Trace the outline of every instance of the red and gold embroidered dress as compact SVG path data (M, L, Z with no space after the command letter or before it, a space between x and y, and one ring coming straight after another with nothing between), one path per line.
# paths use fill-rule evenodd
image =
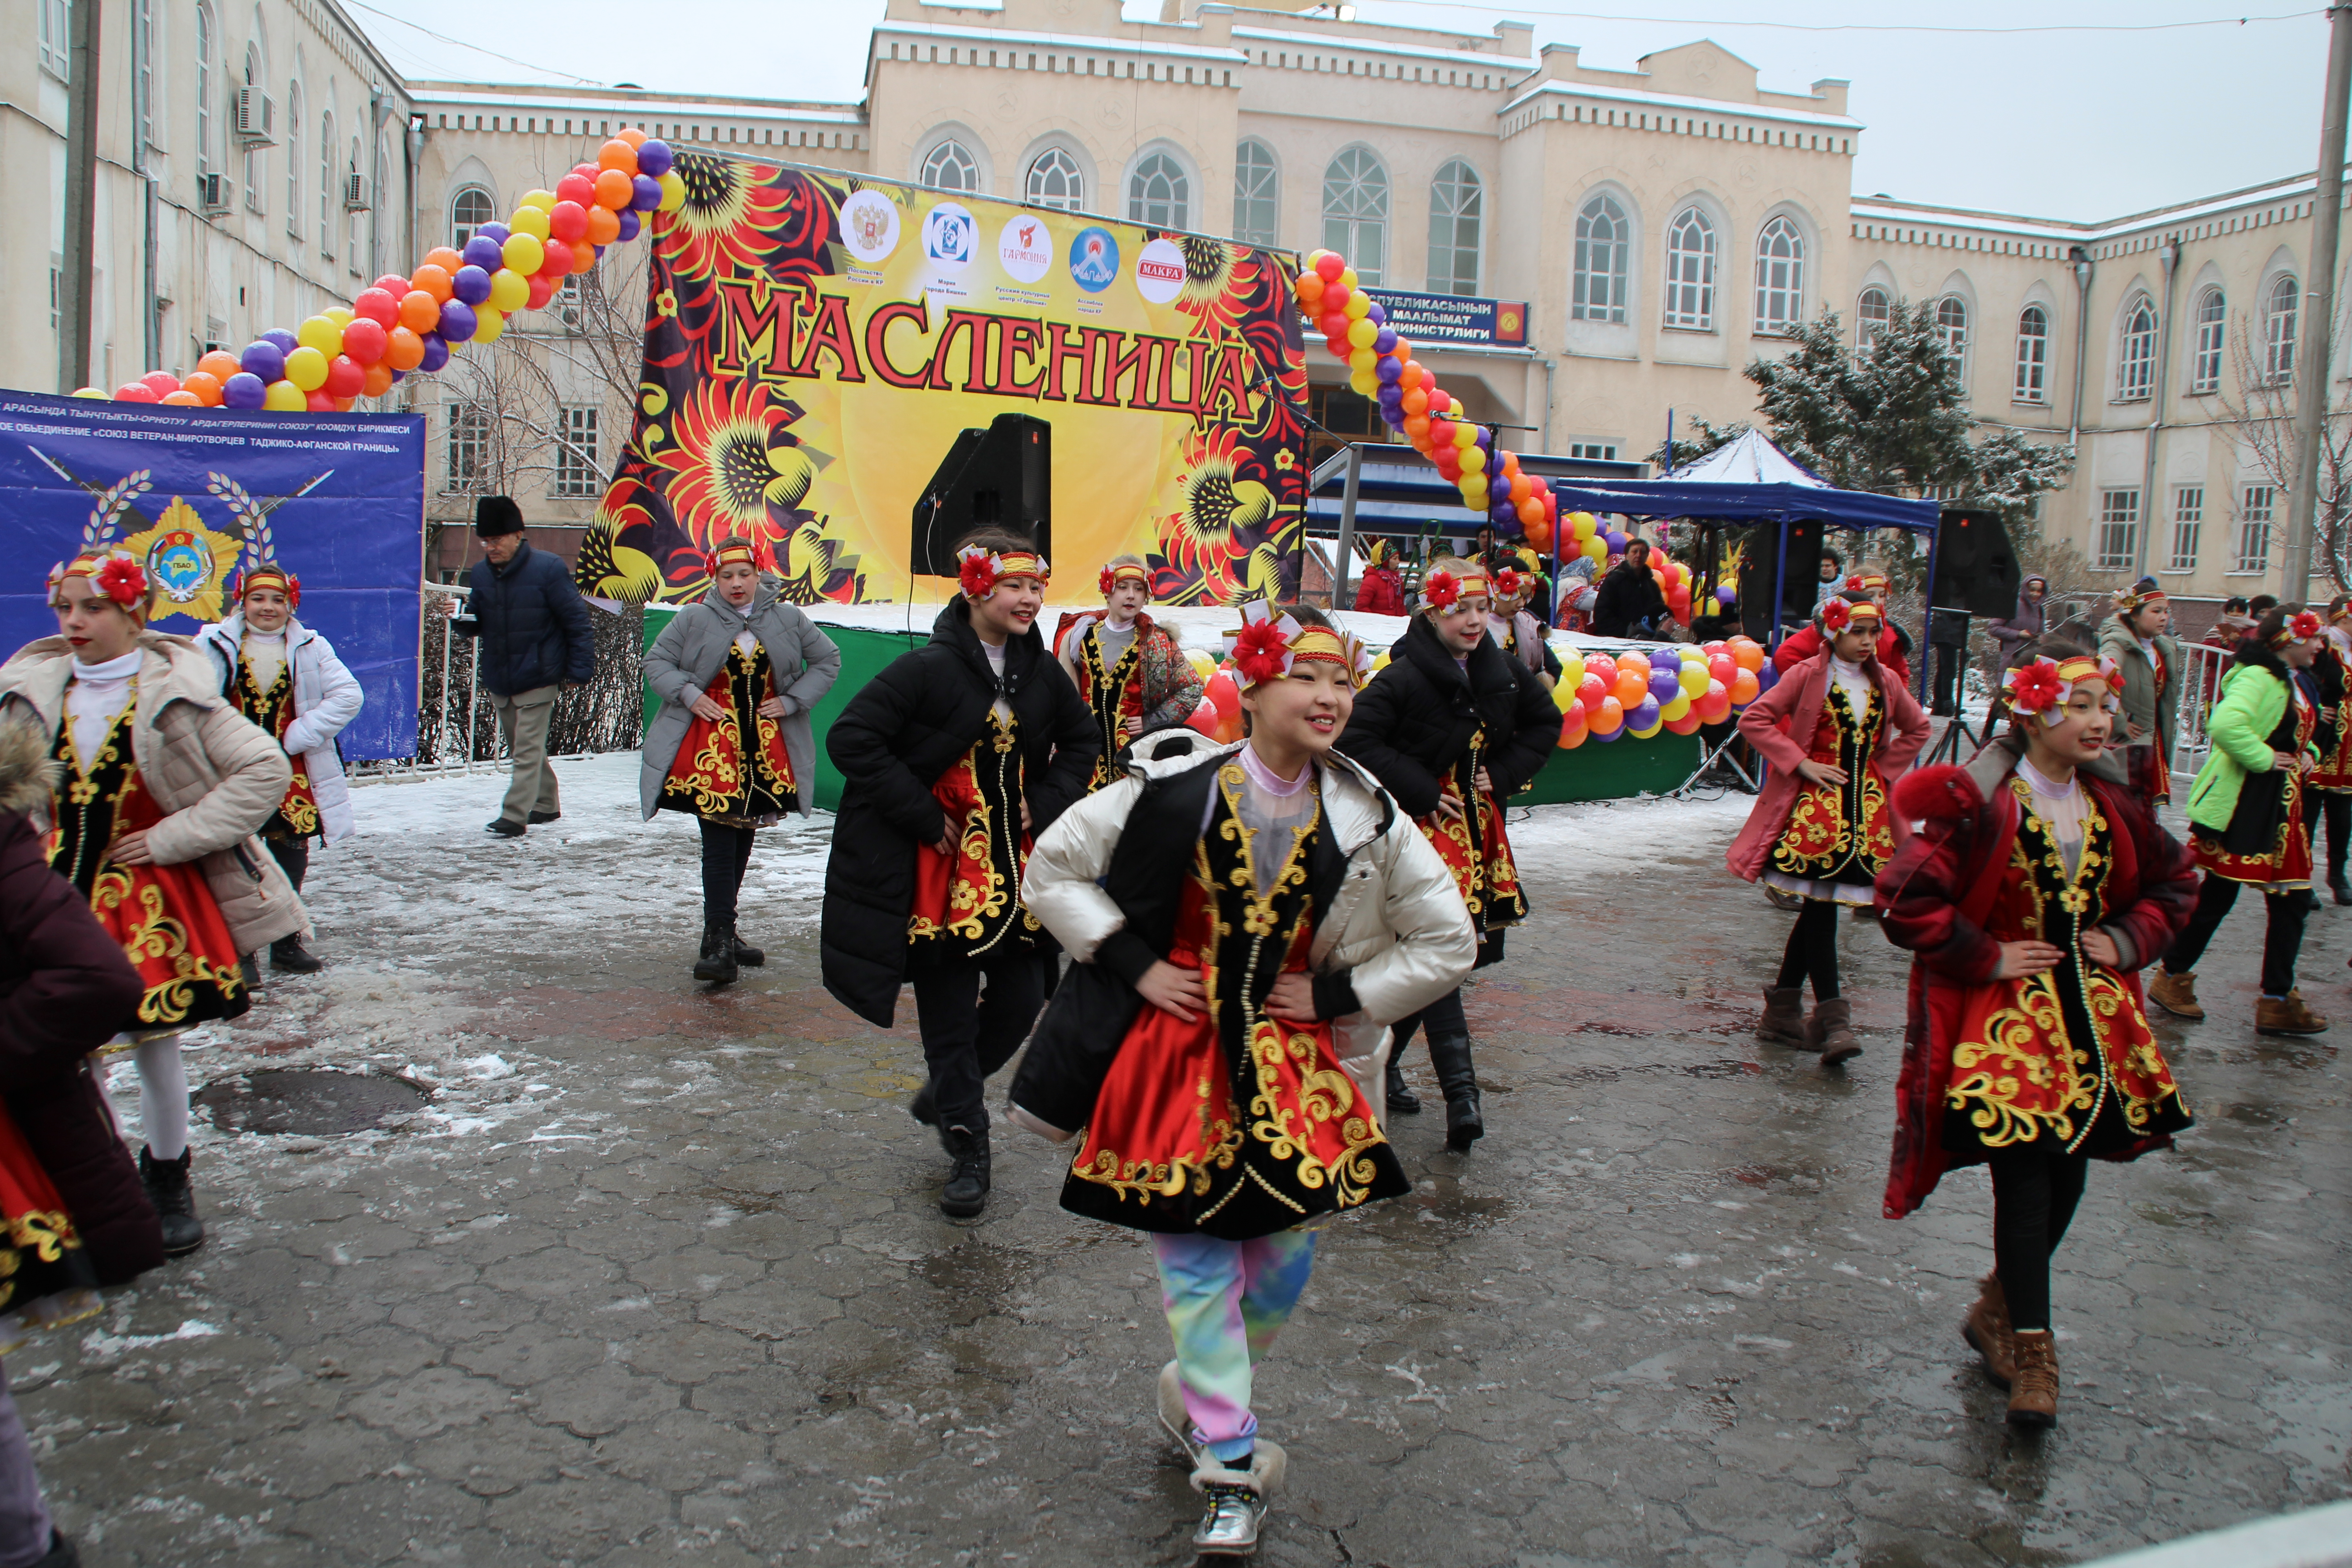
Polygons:
M1021 825L1022 766L1017 745L1018 721L1009 712L991 710L986 735L934 783L931 793L944 811L955 846L950 855L927 844L916 849L916 883L908 927L913 961L952 963L1035 945L1043 929L1019 900L1019 889L1033 837Z
M1443 781L1444 789L1465 804L1461 816L1454 819L1437 812L1418 819L1418 825L1452 873L1475 930L1481 949L1478 968L1500 959L1498 940L1504 929L1525 920L1528 911L1507 832L1503 807L1490 791L1479 791L1475 785L1489 740L1483 723Z
M764 647L754 637L748 652L739 640L703 694L722 710L717 721L694 715L663 784L657 805L734 826L769 827L798 808L796 786L780 721L759 713L760 705L777 695L772 663Z
M1145 652L1154 627L1150 616L1139 614L1133 624L1133 637L1117 661L1107 669L1097 632L1101 621L1077 628L1072 635L1079 637L1079 695L1088 705L1104 742L1088 785L1089 792L1101 789L1125 773L1114 761L1129 742L1127 726L1139 726L1145 712Z
M251 663L240 654L235 694L240 714L281 743L296 715L293 696L291 657L280 661L277 674L266 690L257 686ZM320 816L302 756L289 754L293 772L288 792L278 809L261 831L265 837L302 838L321 836Z
M2352 642L2340 627L2328 627L2314 663L2312 673L2321 691L2323 703L2337 709L2336 722L2320 721L2316 731L2320 757L2305 787L2311 790L2352 793L2352 716L2341 711L2347 694L2352 692L2352 659L2346 651Z
M1831 679L1808 754L1809 760L1843 769L1844 784L1802 782L1762 877L1767 883L1802 897L1866 906L1874 902L1873 880L1894 853L1893 820L1884 782L1873 765L1885 718L1884 697L1874 679L1858 712L1850 692Z

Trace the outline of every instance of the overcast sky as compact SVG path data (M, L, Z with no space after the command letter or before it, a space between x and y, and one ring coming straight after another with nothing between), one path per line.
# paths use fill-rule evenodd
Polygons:
M1986 32L1798 31L1742 19L1824 27L1960 22L1972 28L2038 28L2058 24L2157 26L2227 16L2227 0L1979 0L1969 6L1891 0L1653 0L1571 13L1569 0L1538 0L1527 9L1361 0L1368 18L1482 34L1505 16L1533 22L1538 41L1580 45L1584 64L1623 69L1649 52L1707 37L1759 66L1767 89L1800 91L1821 77L1852 80L1851 112L1867 125L1854 168L1854 192L2067 219L2097 221L2310 170L2315 161L2327 25L2316 7L2284 19L2133 32ZM860 96L868 30L883 16L883 0L566 0L559 5L485 6L479 0L344 0L400 69L415 77L464 79L634 81L650 89L848 101ZM2310 0L2252 0L2256 16L2291 13ZM1128 16L1156 18L1159 0L1128 0ZM1675 19L1604 20L1642 9Z

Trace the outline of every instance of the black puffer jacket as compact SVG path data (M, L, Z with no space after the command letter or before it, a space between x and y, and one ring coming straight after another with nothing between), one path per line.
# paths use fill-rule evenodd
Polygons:
M1645 624L1654 630L1669 616L1666 601L1646 563L1639 566L1626 561L1610 572L1597 592L1591 625L1594 635L1621 637L1635 635L1635 628Z
M466 613L453 620L454 630L482 638L480 676L484 687L504 697L562 682L585 684L594 676L594 642L589 611L561 556L535 551L525 542L503 568L483 560L473 566L469 577L470 595Z
M1535 676L1487 637L1469 657L1467 679L1424 615L1419 615L1392 648L1391 660L1360 693L1338 747L1375 774L1408 816L1423 818L1437 809L1442 776L1462 756L1483 721L1490 733L1508 739L1487 752L1484 761L1498 801L1506 801L1537 775L1556 749L1563 717Z
M826 751L845 781L828 865L821 931L822 971L826 990L862 1018L889 1027L905 971L917 847L938 842L947 827L945 814L931 793L933 784L983 735L996 693L992 669L970 623L968 605L959 596L942 608L928 645L899 657L854 696L828 730ZM1034 628L1007 643L1003 696L1017 716L1024 792L1034 833L1041 833L1084 793L1102 744L1090 710Z

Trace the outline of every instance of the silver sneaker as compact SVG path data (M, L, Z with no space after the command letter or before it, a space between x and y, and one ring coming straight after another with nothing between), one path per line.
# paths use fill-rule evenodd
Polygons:
M1237 1555L1254 1554L1257 1548L1260 1528L1268 1508L1264 1497L1252 1486L1240 1482L1211 1481L1201 1487L1207 1500L1204 1514L1191 1541L1199 1552Z

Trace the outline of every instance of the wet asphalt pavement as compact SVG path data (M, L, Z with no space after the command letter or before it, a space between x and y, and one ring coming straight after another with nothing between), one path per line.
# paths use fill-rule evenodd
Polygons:
M761 839L742 922L771 962L717 994L688 980L698 922L689 823L636 824L633 757L567 772L566 821L509 846L479 836L497 779L361 791L383 829L319 854L311 887L329 968L197 1043L191 1076L235 1103L244 1073L321 1067L400 1076L430 1097L356 1134L197 1130L195 1174L211 1242L113 1298L108 1317L8 1358L53 1505L91 1564L1184 1564L1196 1500L1151 1415L1151 1382L1169 1347L1142 1240L1058 1209L1061 1153L1000 1123L992 1202L980 1222L948 1222L933 1205L944 1159L902 1108L920 1068L909 1003L891 1033L854 1019L818 988L814 925L826 821ZM1957 1326L1990 1254L1984 1176L1958 1173L1911 1221L1881 1219L1906 964L1868 922L1846 924L1843 955L1867 1053L1841 1074L1748 1035L1790 919L1720 869L1736 806L1547 807L1518 832L1537 916L1469 994L1491 1136L1467 1157L1445 1153L1437 1114L1396 1122L1413 1194L1335 1226L1300 1310L1259 1374L1257 1410L1292 1465L1259 1560L1283 1568L1832 1563L1883 1568L2063 1563L2352 1494L2352 1282L2347 1282L2351 909L2313 918L2304 991L2346 1021L2316 1039L2263 1039L2250 1028L2260 929L2251 906L2227 923L2200 977L2211 1021L2157 1025L2200 1122L2174 1153L2095 1172L2057 1276L2062 1424L2042 1438L2012 1436Z

